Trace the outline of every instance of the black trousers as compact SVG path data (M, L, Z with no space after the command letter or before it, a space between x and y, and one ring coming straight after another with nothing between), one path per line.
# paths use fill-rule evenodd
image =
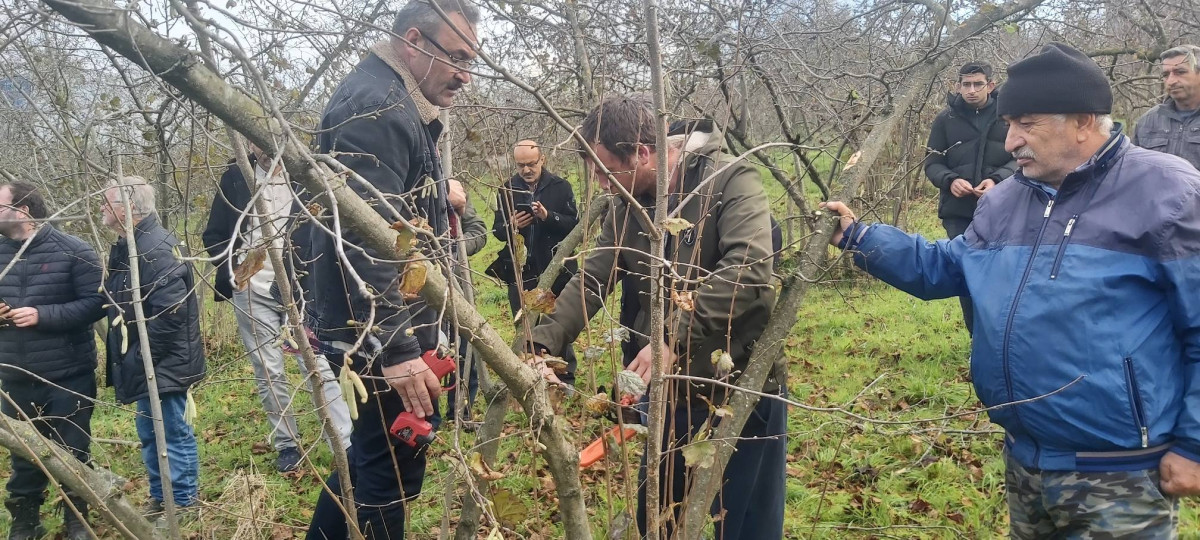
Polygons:
M401 396L382 380L363 377L369 395L367 403L359 403L359 418L354 421L348 458L360 529L367 539L404 539L405 505L421 492L427 460L425 447L412 448L396 440L387 432L395 418L406 409ZM306 538L311 540L346 539L348 534L345 517L328 493L322 489ZM335 471L327 480L330 489L340 497L340 479ZM328 356L335 370L340 369L341 355ZM442 419L436 414L428 420L436 430ZM381 377L381 368L374 364L370 371L371 376ZM367 362L361 358L355 360L354 366L362 366Z
M944 218L942 222L948 238L952 239L964 233L971 223L971 219L955 218ZM969 334L973 334L973 304L970 296L964 295L959 297L960 305L962 310L964 323Z
M778 400L761 399L742 430L741 437L724 473L723 485L709 511L713 516L724 514L722 519L716 522L716 540L750 540L783 538L787 446L786 405ZM663 439L664 456L660 469L660 502L665 505L682 501L690 484L688 470L679 449L687 444L706 422L709 415L708 405L694 408L680 407L675 412L668 411L670 423ZM646 531L646 498L645 487L646 465L644 456L639 478L637 522L643 538ZM674 504L675 522L681 518L683 511L682 505ZM689 531L699 537L700 531Z
M2 381L3 389L24 415L31 419L40 433L60 445L71 450L75 457L84 463L90 462L91 419L97 390L94 371L84 373L49 383L38 380L30 381ZM12 474L7 483L6 489L11 497L28 497L43 501L49 480L42 470L33 463L14 456L11 460ZM17 409L7 399L0 403L0 410L9 417L20 418Z

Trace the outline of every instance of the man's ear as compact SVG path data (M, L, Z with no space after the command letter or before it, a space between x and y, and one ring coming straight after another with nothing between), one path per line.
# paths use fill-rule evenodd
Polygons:
M642 166L651 166L655 165L651 161L651 148L648 144L638 144L636 147L636 153L638 160L638 164Z
M420 31L415 28L409 28L402 36L402 40L393 39L394 46L404 59L411 59L421 53L415 48L419 46L418 41L422 36Z

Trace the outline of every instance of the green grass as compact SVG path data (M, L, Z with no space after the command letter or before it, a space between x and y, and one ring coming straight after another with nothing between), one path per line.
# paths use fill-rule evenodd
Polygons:
M814 407L836 407L874 419L915 423L888 425L860 422L843 414L792 409L789 415L789 452L785 527L787 538L1000 538L1007 534L1000 436L983 414L917 423L979 408L968 379L968 341L956 300L922 302L858 275L811 289L787 345L790 399ZM202 498L210 505L219 499L230 478L239 473L261 473L274 510L272 538L301 537L320 488L316 471L285 477L274 472L274 454L267 445L268 428L227 305L209 305L204 326L210 355L208 379L195 389L201 413L196 428L200 442ZM561 538L552 484L535 449L530 424L522 414L510 411L496 467L505 477L494 484L491 496L503 524L527 538ZM465 491L452 458L470 453L474 435L444 428L433 448L423 494L410 507L410 538L438 538L448 491L457 498ZM587 508L597 537L606 537L631 505L638 456L630 455L626 464L613 460L583 472ZM130 479L127 495L137 504L146 496L145 472L135 446L96 443L92 446L96 463ZM112 404L112 389L102 389L93 429L97 438L136 440L131 412ZM478 274L477 307L507 339L513 335L504 289ZM315 418L306 406L310 396L303 391L296 397L313 464L322 475L329 470L329 451L317 440ZM585 445L609 424L588 414L576 400L562 404L578 445ZM588 393L612 378L614 360L606 357L581 369L579 385ZM929 201L915 202L908 222L934 239L941 233ZM1193 501L1183 504L1181 529L1188 538L1200 525ZM190 526L194 538L223 538L231 534L207 524ZM500 247L494 239L471 264L480 274ZM46 525L55 526L61 519L44 510ZM116 538L110 527L99 524L102 538ZM456 521L458 502L452 502L448 522ZM7 515L0 512L0 531L7 528ZM602 323L597 323L590 341L597 341ZM7 473L8 460L0 460L0 474ZM479 204L490 224L491 213ZM476 403L478 417L486 404Z

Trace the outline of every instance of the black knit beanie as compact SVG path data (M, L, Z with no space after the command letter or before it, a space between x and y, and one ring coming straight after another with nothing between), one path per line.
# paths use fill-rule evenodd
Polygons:
M1097 63L1081 52L1067 45L1059 43L1051 43L1044 46L1039 53L1010 65L1007 71L1008 79L998 99L998 114L1002 116L1018 116L1024 114L1059 114L1086 113L1107 114L1111 112L1113 99L1109 81Z

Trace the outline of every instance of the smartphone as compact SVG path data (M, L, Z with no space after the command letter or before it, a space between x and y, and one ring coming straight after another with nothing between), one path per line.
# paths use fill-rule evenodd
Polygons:
M526 212L532 215L533 214L532 203L526 202L517 202L514 207L514 213Z

